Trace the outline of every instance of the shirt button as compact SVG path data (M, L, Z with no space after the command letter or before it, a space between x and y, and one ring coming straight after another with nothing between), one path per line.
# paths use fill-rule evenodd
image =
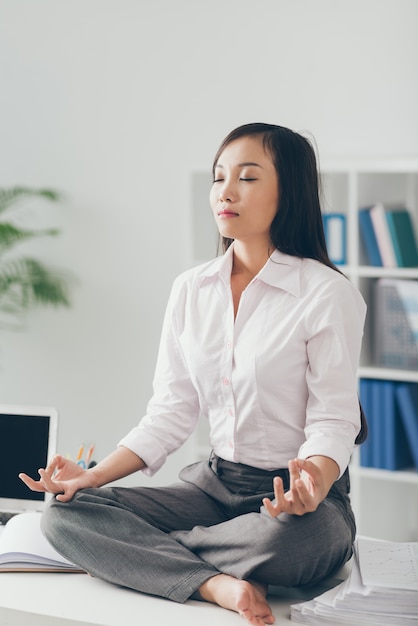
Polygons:
M226 348L228 349L231 349L232 345L232 342L228 341L226 344Z
M228 386L230 382L228 378L226 377L224 377L223 380L223 384L226 386Z

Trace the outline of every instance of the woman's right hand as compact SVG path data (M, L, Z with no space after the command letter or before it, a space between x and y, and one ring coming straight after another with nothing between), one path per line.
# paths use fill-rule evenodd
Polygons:
M22 472L19 477L32 491L54 493L58 501L65 502L70 501L78 490L86 488L98 488L108 483L125 477L146 467L145 462L134 452L122 445L117 448L94 467L86 470L76 463L60 455L55 455L46 468L39 470L40 480L35 480Z
M39 469L40 480L35 480L24 473L20 473L19 477L26 485L30 490L38 492L45 492L55 494L58 501L65 502L71 500L76 492L81 489L98 486L93 470L86 470L76 463L60 455L55 455L45 469Z

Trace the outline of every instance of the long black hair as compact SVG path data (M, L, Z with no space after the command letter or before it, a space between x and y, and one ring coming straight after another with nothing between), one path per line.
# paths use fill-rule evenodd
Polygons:
M289 255L314 259L338 271L339 271L328 257L321 213L319 195L319 176L315 152L310 142L303 136L285 127L264 123L251 123L238 127L230 132L221 143L214 160L213 169L215 169L218 160L225 147L234 140L246 136L260 136L265 149L271 156L276 169L279 183L279 206L270 228L270 239L275 248ZM232 239L222 237L222 246L224 253L232 242Z
M270 154L276 169L279 183L279 201L276 214L270 228L270 239L275 248L289 255L314 259L335 270L341 272L331 261L328 255L320 206L319 181L319 173L314 148L308 140L300 134L285 127L264 123L251 123L238 127L230 132L222 142L214 158L213 171L224 148L233 141L244 136L259 136L262 140L264 147ZM367 437L368 431L366 417L360 404L360 415L361 427L356 439L356 444L362 444ZM222 245L224 253L234 240L222 236Z

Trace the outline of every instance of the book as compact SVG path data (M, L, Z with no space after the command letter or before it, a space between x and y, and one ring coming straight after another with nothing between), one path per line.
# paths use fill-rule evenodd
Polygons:
M418 267L418 249L412 220L409 211L404 208L386 209L386 216L394 248L396 260L399 267Z
M372 306L373 314L373 336L372 351L374 363L383 367L418 370L418 280L386 279L377 279L374 286Z
M337 265L346 264L347 260L346 247L346 216L341 213L324 213L322 216L327 249L330 260Z
M366 207L359 210L358 215L359 223L360 237L364 247L365 252L369 265L374 266L382 266L383 264L377 240L370 213L370 207Z
M385 208L381 202L371 207L370 211L370 215L377 241L378 246L382 261L383 266L388 267L397 267L397 262L391 234L388 223Z
M371 389L371 404L372 426L371 431L372 467L382 469L384 468L384 426L383 419L385 406L383 390L385 381L381 380L370 381Z
M381 468L393 471L408 468L414 466L414 461L412 457L410 447L401 418L396 399L396 395L398 383L393 381L385 380L381 381L381 399L380 403L381 419L381 425L380 442L382 447Z
M0 572L84 572L82 570L63 557L55 550L42 533L40 524L41 512L26 512L18 514L11 518L1 530L0 535Z
M373 444L372 440L374 436L374 431L373 416L371 396L372 381L368 379L360 379L359 384L359 398L365 414L367 418L368 430L368 436L365 442L360 445L360 464L364 467L373 467Z
M396 390L396 394L401 418L407 435L410 448L413 458L415 466L418 470L418 383L399 383Z

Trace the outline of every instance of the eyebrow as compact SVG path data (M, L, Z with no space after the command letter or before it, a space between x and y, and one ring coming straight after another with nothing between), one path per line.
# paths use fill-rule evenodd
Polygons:
M237 167L255 166L256 167L262 168L263 167L259 164L255 162L242 162L237 165ZM214 166L216 167L223 168L222 164L218 163Z

